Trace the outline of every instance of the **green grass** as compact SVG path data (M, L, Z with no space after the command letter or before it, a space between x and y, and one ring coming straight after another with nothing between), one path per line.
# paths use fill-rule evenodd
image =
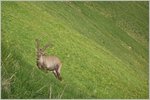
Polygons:
M1 34L2 38L1 42L2 52L2 76L2 98L37 98L41 99L48 98L99 98L148 98L148 75L148 45L149 39L148 28L149 30L148 21L149 16L148 9L148 2L19 2L1 1L1 20L2 27ZM41 46L43 46L50 41L53 45L53 47L46 50L49 55L55 55L59 57L63 64L61 74L63 78L62 82L56 79L52 73L45 73L38 69L36 65L35 39L37 38L41 40Z

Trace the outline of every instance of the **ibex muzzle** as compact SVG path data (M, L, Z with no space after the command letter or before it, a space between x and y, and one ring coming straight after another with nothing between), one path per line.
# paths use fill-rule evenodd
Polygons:
M60 72L62 65L62 64L58 57L54 56L49 56L44 53L44 51L45 51L47 47L49 47L48 43L46 46L45 44L45 47L43 49L39 47L39 40L38 39L34 40L36 41L37 51L37 65L39 69L48 71L52 71L56 78L60 80L62 80L61 75L60 77Z

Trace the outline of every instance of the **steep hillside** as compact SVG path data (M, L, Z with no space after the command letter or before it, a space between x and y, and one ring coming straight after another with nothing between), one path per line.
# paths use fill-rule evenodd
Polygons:
M2 98L40 98L38 99L47 98L100 98L148 98L148 50L149 35L148 32L148 20L149 16L148 9L148 2L19 2L1 1L1 20L2 27L1 34L2 38L1 42L2 52L2 69L1 67L2 74ZM41 40L41 46L43 46L49 42L53 45L45 51L50 55L55 55L59 57L63 64L61 72L63 79L61 82L55 78L51 72L45 73L37 68L36 63L36 51L35 40L36 38Z

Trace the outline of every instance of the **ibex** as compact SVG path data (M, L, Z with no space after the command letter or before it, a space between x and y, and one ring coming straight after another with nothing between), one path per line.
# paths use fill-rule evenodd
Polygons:
M45 49L49 47L49 44L45 45L45 47L43 49L39 47L39 40L38 39L34 40L36 41L37 53L37 65L39 69L48 71L52 71L56 78L60 80L61 82L62 79L60 75L60 71L62 66L62 64L59 58L55 56L49 56L44 53L45 50L47 50Z

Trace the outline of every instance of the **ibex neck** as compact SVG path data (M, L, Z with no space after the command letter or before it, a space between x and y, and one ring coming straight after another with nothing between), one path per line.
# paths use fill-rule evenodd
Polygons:
M41 60L39 59L43 58L43 55L37 55L37 60Z
M40 55L42 56L37 57L37 62L42 63L43 63L44 59L44 56Z

